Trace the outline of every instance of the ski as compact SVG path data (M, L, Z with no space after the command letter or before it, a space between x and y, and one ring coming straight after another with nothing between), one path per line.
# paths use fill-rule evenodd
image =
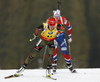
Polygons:
M78 74L87 74L84 72L85 73L79 72L75 72Z
M18 74L15 73L15 74L4 77L6 79L16 77L23 76L23 74L18 75Z
M54 80L57 80L57 78L50 77L44 76L43 77Z

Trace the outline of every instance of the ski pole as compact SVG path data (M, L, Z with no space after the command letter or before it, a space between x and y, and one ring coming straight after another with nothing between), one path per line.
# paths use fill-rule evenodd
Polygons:
M32 41L36 38L33 38L28 41Z
M68 41L69 52L70 60L71 58L71 54L70 43Z
M43 67L44 61L46 53L47 48L47 44L45 47L45 49L43 58L42 69Z
M33 34L34 37L28 41L32 41L38 37L37 35Z

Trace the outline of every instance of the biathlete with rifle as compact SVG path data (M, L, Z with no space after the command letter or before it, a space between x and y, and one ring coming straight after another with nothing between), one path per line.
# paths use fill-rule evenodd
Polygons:
M70 21L69 21L64 17L60 15L60 10L59 9L55 9L54 11L53 9L53 16L51 17L55 18L57 25L57 29L59 29L59 33L58 31L55 41L57 41L54 43L56 43L55 47L55 51L53 55L53 59L54 61L52 65L53 71L56 72L57 66L57 45L59 44L62 54L64 57L65 61L67 65L67 66L72 73L76 73L76 71L73 67L71 61L71 59L68 53L67 52L67 46L64 34L65 33L65 29L64 26L67 26L68 28L68 43L72 42L71 32L72 28L71 23L70 25Z
M54 40L56 37L57 32L58 32L57 28L57 24L55 19L53 18L49 18L45 24L44 22L42 26L41 24L39 27L38 26L35 32L33 40L36 38L37 38L38 34L38 31L41 30L42 30L40 37L41 35L41 37L39 41L37 43L34 49L31 54L27 57L21 68L18 70L16 74L18 74L18 75L22 73L30 62L32 61L32 58L33 60L38 53L39 56L38 52L40 52L42 48L46 46L46 45L50 48L52 49L49 49L49 56L50 56L48 60L47 70L47 74L46 74L49 78L51 76L51 72L50 71L51 66L53 59L52 61L52 56L54 52L55 48L54 44Z

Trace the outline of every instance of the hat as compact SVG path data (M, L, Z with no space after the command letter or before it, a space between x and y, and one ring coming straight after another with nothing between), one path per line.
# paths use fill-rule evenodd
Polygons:
M54 16L59 15L60 17L60 10L56 9L58 10L53 10L53 14Z
M47 21L50 27L51 26L55 26L56 24L56 20L53 18L49 18Z

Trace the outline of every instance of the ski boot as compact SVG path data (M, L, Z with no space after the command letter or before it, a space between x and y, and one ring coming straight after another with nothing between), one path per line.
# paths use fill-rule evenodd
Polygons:
M27 65L27 64L24 63L20 69L18 70L16 74L20 75L25 69Z
M51 67L52 66L48 65L46 71L46 77L51 77Z
M56 73L57 68L57 64L55 63L52 64L52 69L53 73Z
M25 69L26 68L22 67L17 71L17 74L21 74Z
M67 64L68 69L73 73L76 73L76 71L73 67L72 64Z

